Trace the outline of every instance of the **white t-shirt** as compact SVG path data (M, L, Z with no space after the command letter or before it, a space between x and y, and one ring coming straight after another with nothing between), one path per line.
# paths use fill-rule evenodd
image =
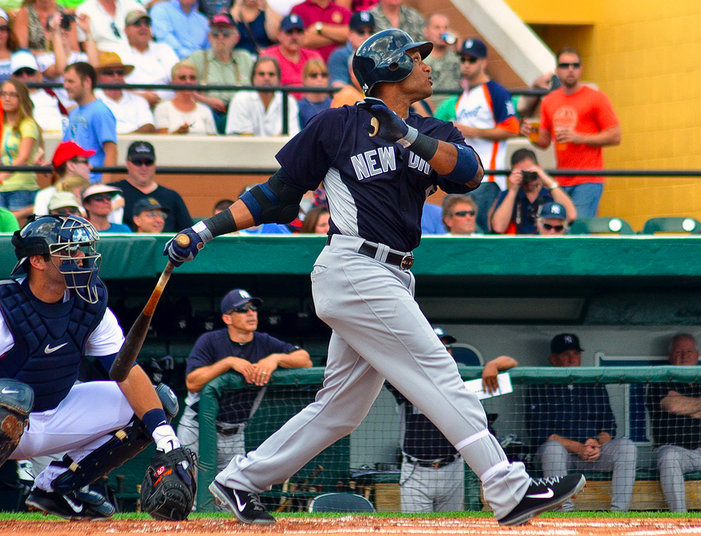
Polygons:
M152 41L147 50L143 53L128 45L123 46L116 50L124 65L134 65L134 70L125 78L125 82L129 84L171 84L171 71L174 65L180 61L173 49L167 43L157 43ZM157 90L156 93L164 100L172 99L175 93L170 90ZM135 91L145 91L140 88Z
M235 95L230 104L226 124L226 134L251 134L259 136L282 136L282 93L276 92L266 111L257 91L240 91ZM290 136L294 136L299 132L298 107L297 101L292 97L288 95L288 127Z
M34 106L33 114L36 121L44 132L58 132L63 133L68 123L68 118L62 115L58 106L58 99L50 95L43 89L39 89L29 94Z
M128 45L127 37L125 31L125 19L127 14L133 10L139 10L146 11L143 5L133 0L115 0L116 10L114 18L104 9L98 0L87 0L79 6L77 10L77 15L86 14L90 17L90 27L98 49L102 51L115 51L115 48L123 45Z
M154 113L155 121L155 126L157 130L167 128L170 134L175 131L186 122L190 125L189 134L208 135L216 135L217 131L213 115L211 109L204 105L197 103L195 109L191 112L183 112L175 108L171 101L166 101L158 104L155 109Z
M117 121L117 134L128 134L147 124L154 124L154 116L150 109L148 102L142 97L127 91L122 91L122 98L118 101L113 100L106 95L102 89L96 89L95 96L104 102L114 115Z

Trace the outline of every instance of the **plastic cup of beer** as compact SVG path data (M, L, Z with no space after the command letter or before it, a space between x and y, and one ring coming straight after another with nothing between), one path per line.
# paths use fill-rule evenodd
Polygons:
M538 120L529 120L528 122L531 128L530 132L528 138L529 136L530 141L534 142L534 143L538 141L539 137L539 133L540 121Z

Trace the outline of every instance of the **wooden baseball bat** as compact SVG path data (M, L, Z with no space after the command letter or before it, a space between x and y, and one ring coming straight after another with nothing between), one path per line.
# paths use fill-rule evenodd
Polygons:
M111 367L109 374L111 380L121 382L126 379L136 360L145 340L153 314L171 274L174 268L173 264L169 261L162 273L145 307L133 324L126 337L123 345L117 355ZM180 234L175 237L176 244L184 249L190 245L190 238L185 234Z

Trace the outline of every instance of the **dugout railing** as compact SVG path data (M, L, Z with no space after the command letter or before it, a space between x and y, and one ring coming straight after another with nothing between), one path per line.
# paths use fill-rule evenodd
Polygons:
M535 476L541 474L541 466L536 453L538 446L532 443L526 424L528 393L533 386L604 385L617 427L616 437L633 437L637 458L631 510L666 510L655 464L649 419L644 408L644 394L647 385L671 381L697 385L701 380L701 367L646 366L604 367L567 368L539 367L517 367L509 371L514 392L482 400L492 429L512 461L522 461ZM368 497L379 511L400 511L400 492L399 419L396 401L384 388L367 419L356 431L319 454L287 482L276 486L261 496L269 509L283 511L303 510L314 495L331 491L353 491ZM276 371L261 404L246 427L246 451L252 450L282 425L285 421L312 401L323 380L323 367ZM220 398L228 391L247 388L239 375L228 372L203 387L199 404L200 452L198 483L198 511L211 511L215 508L207 487L217 474L216 426ZM611 497L611 472L584 469L590 483L574 504L575 510L604 510L609 509ZM484 510L478 478L465 465L465 510ZM686 474L688 509L701 509L701 474ZM478 378L482 368L459 366L463 380Z

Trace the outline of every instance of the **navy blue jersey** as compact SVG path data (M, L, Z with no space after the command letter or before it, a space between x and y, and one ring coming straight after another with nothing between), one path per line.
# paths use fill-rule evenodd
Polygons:
M669 391L675 391L684 397L701 398L701 386L694 384L688 384L676 382L666 382L664 383L651 383L646 386L646 408L650 417L652 436L656 446L670 444L693 450L701 447L701 420L687 415L675 415L666 411L661 408L662 399L669 395Z
M199 337L187 360L186 375L198 368L211 365L229 356L237 357L255 363L273 353L283 353L288 354L299 349L299 347L286 343L264 333L255 332L252 341L243 344L234 342L230 339L227 329L222 329L206 333ZM245 423L249 418L252 406L257 395L261 388L256 386L230 392L225 392L220 400L220 409L218 420L222 422L236 424Z
M331 213L330 234L341 234L360 237L373 242L381 243L399 251L410 251L419 245L421 234L421 215L425 199L439 187L449 193L465 193L470 190L467 186L450 181L437 174L426 161L396 143L386 142L377 137L370 137L362 125L370 123L372 115L356 106L346 106L323 111L313 117L304 129L282 148L276 157L286 175L284 182L301 190L315 190L323 180ZM464 137L453 125L433 118L420 116L412 112L406 122L422 133L439 140L465 145Z

